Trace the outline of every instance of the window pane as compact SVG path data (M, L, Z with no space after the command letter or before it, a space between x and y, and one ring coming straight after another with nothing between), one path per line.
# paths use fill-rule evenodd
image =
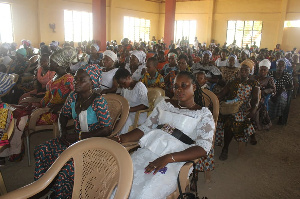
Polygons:
M227 29L235 29L236 21L228 21L228 25Z
M0 18L1 16L0 25L0 41L4 43L4 42L11 43L13 42L13 31L11 15L11 8L10 4L2 3L0 3Z
M262 27L262 21L254 21L253 30L257 30L261 31Z
M77 42L88 41L92 40L93 36L92 14L92 13L77 11L72 11L64 10L64 19L65 37L65 41L72 41Z
M256 41L256 45L260 47L261 37L262 25L262 21L236 21L236 29L233 28L235 21L228 21L227 34L227 38L226 43L231 44L235 38L236 42L236 45L240 47L245 47L247 43L250 47L252 45L254 41Z
M194 39L196 36L196 21L194 20L188 20L182 21L184 20L177 20L179 21L175 21L175 25L174 32L175 43L177 43L180 38L180 42L183 39L187 39L189 43L189 44L193 44L194 40Z
M229 45L233 43L235 35L235 30L227 30L227 38L226 43Z
M245 21L245 25L244 29L247 30L252 30L253 25L253 21Z

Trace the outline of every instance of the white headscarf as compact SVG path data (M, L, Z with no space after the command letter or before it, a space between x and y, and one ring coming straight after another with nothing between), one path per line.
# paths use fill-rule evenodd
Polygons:
M95 47L96 51L98 52L100 50L99 46L95 43L94 42L91 46Z
M132 52L132 55L136 56L139 61L139 63L143 64L144 66L145 63L146 55L143 51L139 51L135 50Z
M259 67L264 66L266 66L269 70L271 66L271 62L267 59L263 59L260 63L259 61Z
M118 59L116 54L112 51L110 50L106 50L103 54L103 56L107 56L111 58L114 62L118 60L116 59Z

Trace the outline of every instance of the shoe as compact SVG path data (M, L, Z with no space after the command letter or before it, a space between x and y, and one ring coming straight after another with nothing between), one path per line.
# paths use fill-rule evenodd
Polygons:
M224 161L228 159L228 149L223 149L221 155L219 156L219 160Z

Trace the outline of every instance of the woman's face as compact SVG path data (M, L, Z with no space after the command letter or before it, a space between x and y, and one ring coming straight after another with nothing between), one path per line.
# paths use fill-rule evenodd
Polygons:
M240 68L240 72L241 78L247 78L249 76L250 72L250 67L246 65L242 65L241 70Z
M156 72L157 70L153 62L154 61L147 61L146 66L147 69L146 69L148 73L152 74Z
M132 81L132 80L131 76L129 76L125 78L119 78L121 79L117 80L117 82L121 88L129 88Z
M92 88L92 82L89 75L83 70L81 69L77 71L74 77L74 81L75 91L77 93L84 93L89 92Z
M50 58L49 66L49 70L52 71L57 71L60 66Z
M283 61L279 61L278 65L276 67L276 71L280 73L282 73L284 71L285 67L285 62Z
M178 61L179 70L181 71L185 71L186 70L188 66L186 60L183 58Z
M230 57L229 62L228 60L229 66L234 66L235 64L235 58L234 57Z
M203 62L204 64L208 64L209 62L209 54L205 53L207 54L204 54L203 58Z
M136 67L140 65L138 64L140 64L138 59L135 55L131 55L130 60L130 66L132 67Z
M196 88L196 85L192 83L192 81L188 76L182 75L180 75L176 77L174 87L174 93L178 100L183 102L186 101L191 100L191 98L194 98L194 92Z
M97 54L98 53L95 47L93 46L91 46L91 54Z
M224 59L226 59L226 52L222 52L221 54L221 58Z
M174 56L170 56L169 58L168 56L168 60L171 67L175 66L176 64L177 66L177 61Z
M105 55L103 59L103 64L105 68L109 68L113 67L114 62L113 61L109 56Z
M41 67L48 70L49 68L49 57L47 56L42 56L40 60L40 63Z
M268 67L264 66L260 66L259 71L259 76L264 77L266 77L269 71Z

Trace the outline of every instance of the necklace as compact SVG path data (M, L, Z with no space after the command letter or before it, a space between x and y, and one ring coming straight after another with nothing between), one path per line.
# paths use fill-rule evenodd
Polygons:
M81 110L82 104L83 104L87 101L92 97L93 93L91 93L91 95L85 100L81 103L80 104L79 106Z
M180 105L178 101L178 106L182 109L188 109L193 107L196 105L195 101L191 107L185 107Z

